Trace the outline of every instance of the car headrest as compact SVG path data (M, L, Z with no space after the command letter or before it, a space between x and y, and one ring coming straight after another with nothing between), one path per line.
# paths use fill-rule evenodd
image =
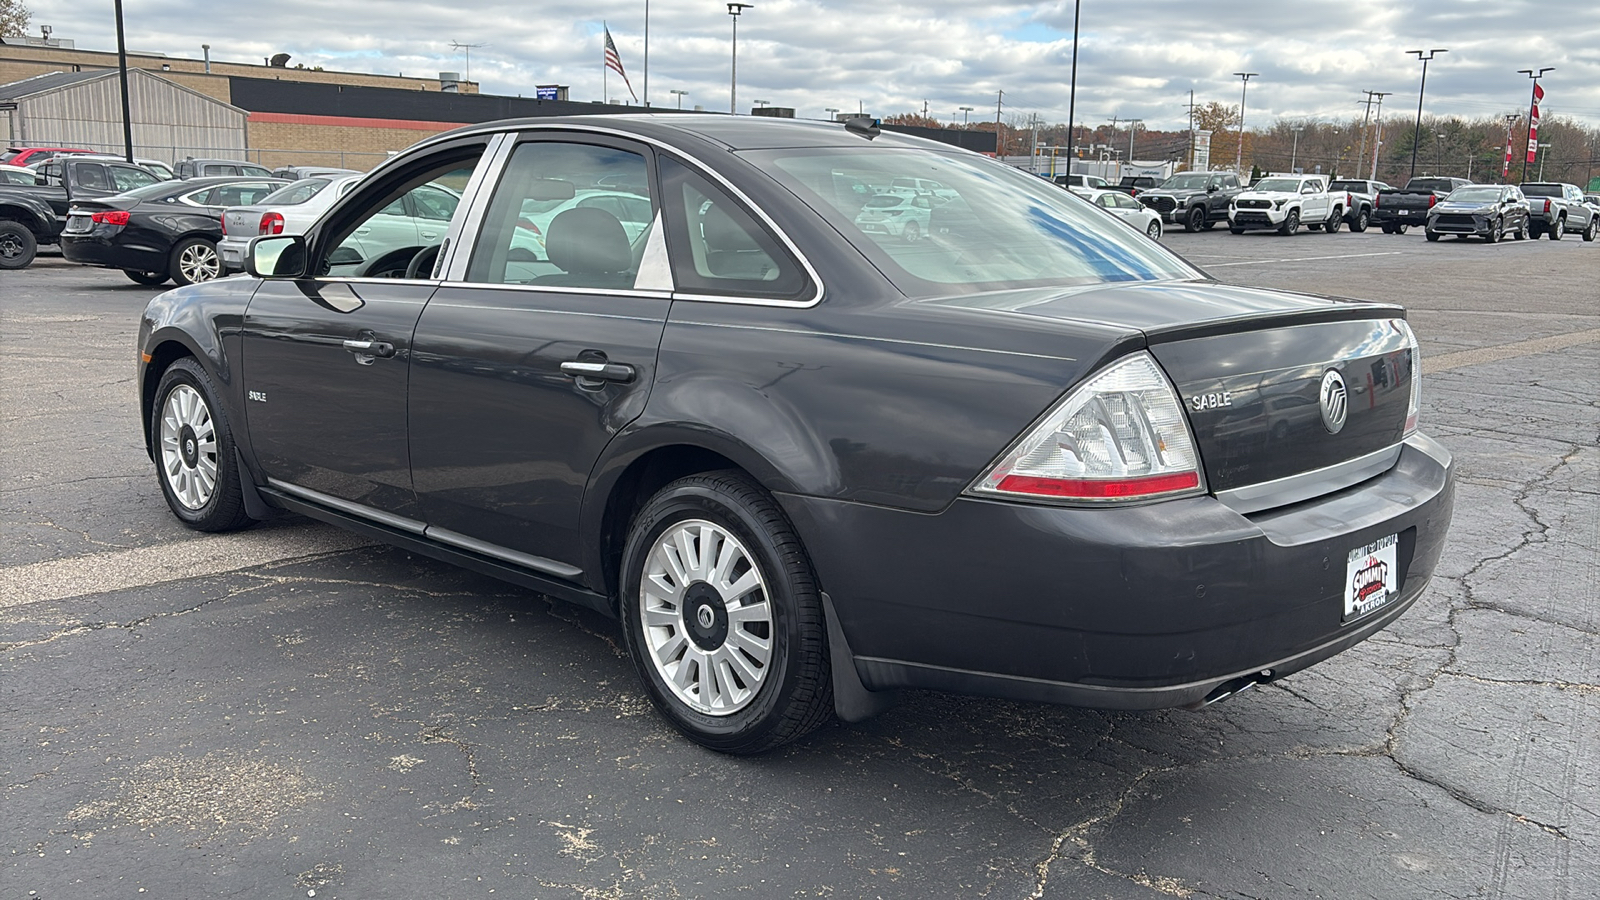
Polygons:
M749 233L720 207L713 205L702 216L702 227L707 249L713 251L747 251L760 249Z
M546 236L546 250L550 261L568 273L577 274L611 274L625 271L632 267L632 252L623 226L615 216L601 209L579 207L563 211L550 222Z

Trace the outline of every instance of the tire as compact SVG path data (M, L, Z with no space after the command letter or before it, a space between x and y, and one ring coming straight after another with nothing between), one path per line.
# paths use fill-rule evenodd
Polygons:
M177 242L170 254L169 272L175 284L182 286L213 280L221 276L222 272L221 258L214 243L204 238L193 237Z
M1547 227L1546 233L1552 241L1559 241L1563 239L1565 230L1565 219L1558 218Z
M1370 223L1370 212L1365 209L1360 209L1357 214L1355 220L1350 223L1350 231L1354 233L1360 233L1365 231Z
M160 285L166 282L170 276L165 272L153 272L134 270L123 270L125 275L131 280L141 285L154 286Z
M150 428L161 489L172 511L187 526L198 531L219 532L236 530L254 522L245 511L233 440L225 409L217 401L218 394L203 367L191 357L175 361L161 376L152 407Z
M1280 234L1285 236L1292 235L1298 230L1300 223L1300 216L1298 210L1290 210L1278 230Z
M1541 224L1530 220L1529 226L1528 226L1531 239L1536 240L1543 236L1543 228Z
M1593 242L1600 234L1600 213L1591 216L1587 226L1582 233L1582 239L1586 242Z
M1497 219L1491 224L1489 232L1485 236L1485 241L1492 244L1499 242L1503 235L1503 220Z
M903 233L904 240L908 243L915 243L921 238L921 232L920 228L916 222L908 222L905 227Z
M1329 234L1336 233L1339 229L1343 222L1343 212L1342 208L1335 208L1333 216L1324 223L1324 231Z
M1245 228L1238 226L1230 225L1229 230L1231 234L1237 235L1241 235L1245 233Z
M1163 234L1161 222L1158 218L1151 221L1145 231L1146 236L1153 240L1159 240Z
M36 257L37 249L37 241L31 230L24 225L13 220L0 220L0 269L20 269L28 267Z
M1201 225L1202 230L1209 231L1213 229L1217 225L1217 221L1207 218Z
M1390 224L1385 224L1381 226L1383 234L1395 234L1394 226Z
M1398 224L1394 226L1394 233L1398 235L1405 235L1410 226L1405 224Z
M1205 226L1207 218L1206 211L1201 207L1196 206L1190 209L1184 218L1185 232L1194 233L1199 231Z
M1430 229L1425 231L1425 237L1430 242L1438 242L1441 238L1441 234Z
M690 476L670 483L647 502L630 527L621 562L621 618L630 656L655 707L687 738L710 749L740 755L760 753L799 738L831 718L833 701L824 616L819 592L809 559L791 525L771 497L739 471L723 471ZM715 542L716 559L704 552ZM730 610L744 611L733 622Z
M1528 239L1529 235L1529 223L1525 216L1520 224L1518 229L1513 235L1515 239L1519 241Z

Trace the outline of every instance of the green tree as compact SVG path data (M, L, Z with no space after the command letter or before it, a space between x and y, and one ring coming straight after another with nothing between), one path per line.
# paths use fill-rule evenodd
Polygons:
M29 10L22 4L21 0L0 0L0 36L20 35L25 34L31 18Z

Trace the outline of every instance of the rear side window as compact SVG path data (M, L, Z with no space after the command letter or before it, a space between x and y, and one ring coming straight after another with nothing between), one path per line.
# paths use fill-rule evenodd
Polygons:
M1558 185L1548 184L1533 184L1521 186L1525 196L1546 197L1554 198L1563 196L1561 189Z
M810 290L799 264L781 248L777 240L725 191L677 161L662 157L659 168L666 207L666 223L675 282L686 293L799 300Z
M107 174L105 166L98 164L81 163L73 166L72 171L74 182L78 187L105 190L110 190L112 186Z

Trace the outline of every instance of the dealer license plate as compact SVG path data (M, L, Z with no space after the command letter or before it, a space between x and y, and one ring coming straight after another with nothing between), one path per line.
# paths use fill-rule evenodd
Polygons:
M1409 215L1409 210L1399 210L1398 215L1404 216Z
M84 215L73 215L68 217L64 231L70 233L85 233L92 230L92 221L90 216Z
M1342 621L1347 622L1363 617L1387 605L1398 596L1397 534L1391 534L1362 547L1351 550L1348 555Z

